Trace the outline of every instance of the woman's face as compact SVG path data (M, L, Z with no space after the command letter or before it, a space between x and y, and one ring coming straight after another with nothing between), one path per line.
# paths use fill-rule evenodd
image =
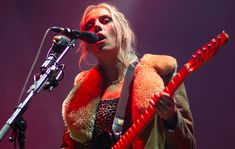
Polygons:
M103 52L117 54L119 50L120 46L117 41L117 32L114 26L113 21L113 20L110 13L107 9L103 8L97 8L92 10L86 15L83 27L83 30L96 33L99 36L100 40L94 44L88 45L88 49L95 55L96 55Z

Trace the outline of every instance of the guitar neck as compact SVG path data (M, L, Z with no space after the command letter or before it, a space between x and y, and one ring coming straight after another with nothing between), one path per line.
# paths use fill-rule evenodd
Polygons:
M192 57L181 69L167 85L164 89L163 91L167 93L172 96L177 88L179 87L184 80L190 73L194 71L216 54L220 46L221 46L227 42L229 38L229 37L223 30L223 32L213 39L207 44L203 46L202 47L202 48L197 50L196 52ZM151 121L156 113L156 111L154 107L156 103L156 102L159 97L156 97L150 101L150 104L146 110L135 120L131 126L112 148L113 149L125 149L129 147L130 145L142 131Z
M156 111L154 107L155 102L151 104L150 104L148 108L137 118L131 126L119 140L112 148L113 149L123 149L128 148L128 147L141 132L151 121L156 113ZM189 74L189 70L188 72L187 67L186 65L174 76L173 80L170 81L164 89L163 91L164 91L172 95L177 88L183 81L185 77ZM157 99L158 98L154 99L157 100Z
M146 125L151 121L154 116L156 112L156 111L151 104L135 121L131 126L125 133L112 148L113 149L125 149L129 147L129 146L134 140L141 132Z
M163 91L169 94L169 95L173 95L173 94L175 91L181 84L184 80L190 73L189 69L188 68L186 63L174 77L167 85L164 89Z

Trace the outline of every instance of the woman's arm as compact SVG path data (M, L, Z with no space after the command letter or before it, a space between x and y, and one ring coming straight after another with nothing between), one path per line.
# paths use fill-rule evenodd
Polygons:
M176 111L175 117L169 122L163 120L162 122L164 126L165 138L165 144L167 148L168 149L194 149L196 145L196 143L194 135L194 130L192 114L191 113L187 96L186 91L184 84L183 84L179 86L179 87L175 92L173 97L174 99Z

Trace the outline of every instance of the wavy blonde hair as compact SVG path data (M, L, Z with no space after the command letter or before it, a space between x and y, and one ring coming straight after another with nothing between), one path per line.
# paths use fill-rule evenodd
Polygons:
M121 38L120 42L119 40L121 47L121 51L119 52L118 59L126 66L127 66L135 61L138 61L138 58L135 51L135 47L136 43L135 36L131 28L130 27L129 23L123 14L118 9L111 5L106 3L101 3L97 5L89 5L85 10L82 18L80 24L80 30L84 30L84 26L86 15L92 10L99 8L103 8L109 11L113 20L114 28L115 28L117 32L117 37L119 33L119 35ZM86 59L86 58L88 51L87 43L82 41L81 41L79 49L83 50L82 51L79 61L79 67L81 63L81 62Z

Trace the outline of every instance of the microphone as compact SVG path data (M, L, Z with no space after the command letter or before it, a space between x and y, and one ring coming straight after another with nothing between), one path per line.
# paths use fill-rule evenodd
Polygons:
M52 28L48 28L51 30L58 33L61 33L66 36L72 39L79 39L85 41L90 44L97 43L95 42L99 41L99 37L94 33L90 32L85 32L74 30L68 29L70 28L54 27L50 27Z

